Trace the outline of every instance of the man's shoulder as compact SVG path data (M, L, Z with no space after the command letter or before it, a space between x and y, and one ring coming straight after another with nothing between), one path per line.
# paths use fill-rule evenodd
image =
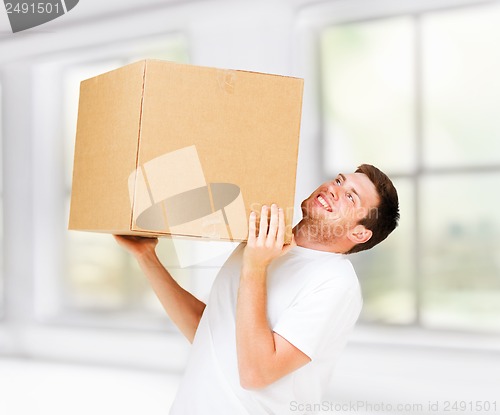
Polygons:
M285 255L286 258L279 262L276 272L288 274L286 280L295 280L302 281L301 285L305 289L314 289L318 287L338 289L339 286L348 287L356 290L360 287L357 276L351 261L344 255L328 253L323 252L321 255Z
M324 272L330 275L334 274L339 275L356 275L353 265L347 255L322 251L307 249L307 251L303 250L297 251L293 251L287 256L287 262L297 265L299 264L310 269L315 269L322 273Z

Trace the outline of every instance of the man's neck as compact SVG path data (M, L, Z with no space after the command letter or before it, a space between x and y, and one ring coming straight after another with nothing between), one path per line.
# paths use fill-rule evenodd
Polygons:
M302 219L293 229L295 243L299 246L310 249L335 253L345 253L351 248L346 246L345 242L337 238L333 240L329 240L328 243L319 241L311 235L308 229L307 230L308 225Z

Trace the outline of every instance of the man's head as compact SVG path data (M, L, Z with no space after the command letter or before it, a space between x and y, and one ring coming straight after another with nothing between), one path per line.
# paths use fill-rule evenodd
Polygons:
M372 231L372 237L364 243L354 246L348 253L354 253L369 249L381 242L397 227L400 217L398 195L396 190L392 182L387 175L374 166L367 164L362 164L355 172L366 175L374 185L378 195L379 203L375 208L371 209L368 215L360 221L360 224Z
M336 252L351 253L357 252L371 248L383 240L396 228L399 218L399 206L397 192L389 178L373 165L363 164L353 174L339 174L334 180L324 183L302 202L303 218L297 230L300 234L295 237L302 240L306 238L310 247L323 250L335 250Z

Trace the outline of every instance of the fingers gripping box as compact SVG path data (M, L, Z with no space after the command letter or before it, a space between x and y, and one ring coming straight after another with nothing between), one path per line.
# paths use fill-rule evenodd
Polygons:
M238 241L246 241L248 216L251 210L259 210L263 204L276 203L285 210L288 242L291 236L303 84L303 79L258 73L193 66L153 60L144 60L81 82L69 225L70 229L120 234L151 236L172 235Z

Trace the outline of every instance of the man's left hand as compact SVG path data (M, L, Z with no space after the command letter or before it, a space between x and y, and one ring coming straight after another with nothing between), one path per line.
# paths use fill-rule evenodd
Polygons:
M243 267L248 269L266 269L269 264L276 258L288 252L295 244L292 236L292 243L285 246L284 241L286 227L283 209L279 208L274 203L270 208L266 205L262 206L259 227L257 231L256 222L256 212L251 212L249 219L249 231L248 238L243 257Z

